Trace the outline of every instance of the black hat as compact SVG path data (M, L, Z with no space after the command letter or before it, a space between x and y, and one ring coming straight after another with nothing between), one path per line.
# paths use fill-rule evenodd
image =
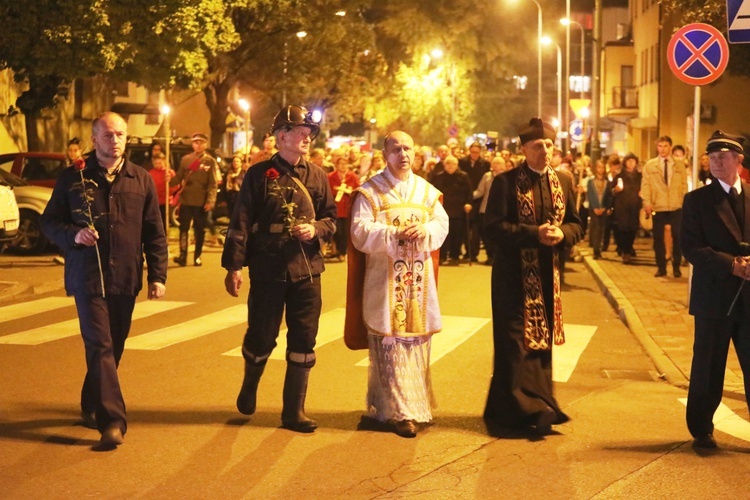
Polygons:
M192 136L192 141L201 141L208 142L208 138L206 134L202 133L194 133Z
M554 141L556 138L556 129L548 122L544 122L539 118L534 117L530 120L528 124L522 127L519 131L519 136L522 145L529 141L540 139L549 139Z
M706 146L706 153L709 154L713 152L726 151L733 151L740 154L743 154L743 145L745 138L741 136L735 136L725 133L720 130L716 130L709 139Z
M290 128L296 126L305 126L311 129L311 140L316 137L320 130L319 124L313 120L312 113L302 106L290 105L280 110L275 117L270 132L274 133L278 130L286 127Z

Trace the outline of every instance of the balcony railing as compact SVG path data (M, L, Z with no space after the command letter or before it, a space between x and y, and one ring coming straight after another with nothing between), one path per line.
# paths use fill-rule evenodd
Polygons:
M626 87L613 87L612 92L612 101L611 108L638 108L638 91L637 87L630 86Z

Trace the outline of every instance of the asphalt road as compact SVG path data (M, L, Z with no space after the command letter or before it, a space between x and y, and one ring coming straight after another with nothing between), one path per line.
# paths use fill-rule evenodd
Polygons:
M312 372L306 411L321 427L310 436L279 429L284 368L282 344L269 364L260 385L258 411L251 419L238 414L233 404L242 379L242 359L236 354L242 338L246 286L239 300L224 293L218 249L208 249L203 267L170 268L165 303L137 303L143 317L135 321L119 372L130 416L125 443L110 453L92 451L99 434L77 425L84 358L73 303L58 289L0 303L0 499L77 497L132 498L404 498L745 498L750 480L749 443L739 434L716 433L721 449L712 453L695 453L684 423L684 391L660 380L651 361L611 309L582 265L572 264L563 298L568 345L554 353L557 399L573 419L542 440L518 435L490 436L481 418L492 365L489 268L479 265L440 269L440 296L447 329L434 338L432 374L436 398L435 425L411 441L390 433L356 430L364 408L367 372L365 351L348 351L341 340L341 316L345 303L345 263L331 263L324 275L324 311L316 366ZM17 260L26 277L47 283L63 270L48 265L46 257L27 260ZM743 402L729 400L727 410L741 428L749 419Z

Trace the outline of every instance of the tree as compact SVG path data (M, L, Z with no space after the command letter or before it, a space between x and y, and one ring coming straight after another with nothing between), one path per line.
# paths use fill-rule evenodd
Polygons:
M26 117L27 140L30 151L39 147L36 121L43 109L54 107L60 99L66 97L70 83L77 78L98 75L108 75L114 78L139 83L151 88L168 88L176 84L189 87L198 85L206 71L208 55L228 50L238 41L233 26L225 17L226 6L223 0L171 0L163 1L123 0L119 2L104 2L100 0L29 0L25 2L5 0L0 4L0 16L11 29L0 30L0 69L12 69L16 81L26 83L26 88L15 104Z

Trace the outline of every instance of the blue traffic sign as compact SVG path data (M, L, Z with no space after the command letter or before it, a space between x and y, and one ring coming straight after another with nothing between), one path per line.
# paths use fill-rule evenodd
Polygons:
M727 0L727 13L728 41L731 43L750 43L750 0Z
M685 83L692 85L704 85L712 82L719 78L727 66L729 55L728 45L722 33L713 26L701 23L693 23L680 28L671 38L667 48L667 57L670 68L677 78Z

